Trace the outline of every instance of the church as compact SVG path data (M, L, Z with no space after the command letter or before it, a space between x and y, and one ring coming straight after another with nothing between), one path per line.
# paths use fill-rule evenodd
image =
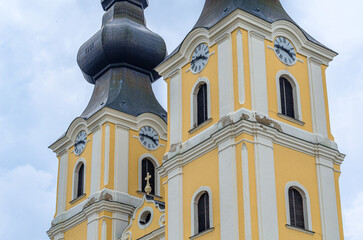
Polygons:
M344 240L339 185L340 168L345 156L340 152L331 134L325 69L337 54L304 31L285 11L279 0L206 0L199 19L177 48L168 55L164 39L147 28L144 13L149 4L148 0L100 0L104 11L101 29L79 48L77 61L86 81L94 85L94 91L84 112L72 122L64 134L50 146L58 161L58 174L56 211L47 234L51 240L301 240ZM167 82L167 109L163 109L155 97L151 84L157 80Z

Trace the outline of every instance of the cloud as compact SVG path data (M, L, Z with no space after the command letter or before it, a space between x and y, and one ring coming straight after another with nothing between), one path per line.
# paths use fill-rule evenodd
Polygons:
M24 239L48 239L45 232L50 225L50 221L55 211L55 182L52 174L42 171L37 170L33 167L29 165L24 165L8 171L4 171L0 172L0 187L1 191L0 200L0 229L0 235L2 240Z
M346 240L361 240L363 235L363 227L362 229L363 223L363 192L360 192L356 197L351 206L346 208L343 212L344 225L345 237Z

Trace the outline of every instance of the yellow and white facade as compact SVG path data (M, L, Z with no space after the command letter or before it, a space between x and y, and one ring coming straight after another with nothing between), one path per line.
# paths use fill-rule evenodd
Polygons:
M59 165L56 215L48 234L51 240L109 240L163 239L174 240L198 239L245 240L333 240L344 239L343 233L339 185L340 167L345 156L339 152L331 132L325 72L336 53L307 39L301 29L291 22L282 20L270 24L253 15L237 9L210 28L197 28L189 33L176 53L168 58L155 69L164 77L168 87L168 124L154 114L145 114L135 117L105 107L87 120L79 118L72 123L65 135L50 147L58 156ZM141 185L141 160L145 158L152 159L157 167L155 197L145 197ZM297 188L303 197L305 229L295 227L291 224L289 204L289 188ZM291 118L281 113L280 85L278 80L282 77L288 79L293 87L295 117ZM274 50L274 40L281 36L289 40L296 50L296 63L291 65L282 64ZM209 195L209 228L199 234L197 227L196 200L203 192ZM196 89L202 84L206 84L208 117L202 124L196 124ZM209 46L209 59L204 69L197 73L190 70L193 52L201 43ZM160 139L160 145L155 151L144 148L139 139L139 131L144 126L150 126L155 129ZM85 167L85 194L74 200L74 172L79 162L83 162ZM74 140L81 130L87 131L87 145L79 157L74 152ZM140 223L146 210L152 215L145 227Z

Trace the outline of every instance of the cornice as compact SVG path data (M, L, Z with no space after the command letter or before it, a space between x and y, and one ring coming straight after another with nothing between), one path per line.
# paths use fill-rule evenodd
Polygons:
M115 213L120 213L131 217L136 207L141 203L141 199L119 192L108 189L105 189L92 195L81 203L66 212L61 214L54 218L52 222L52 226L47 232L50 239L53 239L55 235L62 233L69 230L87 220L91 216L99 213L103 211L107 211Z
M59 156L63 152L70 148L74 143L75 138L77 133L81 130L85 130L89 134L96 130L106 122L112 123L118 126L122 126L129 129L136 131L143 125L149 125L154 128L159 134L160 139L167 141L167 125L161 118L156 115L150 113L146 113L136 117L127 114L116 110L105 107L96 113L87 120L82 118L76 118L70 125L65 134L49 147L51 149Z
M188 49L202 41L206 42L210 45L214 45L222 35L229 34L237 28L244 29L251 33L252 32L272 41L277 34L284 34L288 37L293 39L293 43L297 46L297 52L302 55L318 59L325 65L329 65L329 62L333 60L337 53L321 46L308 40L303 32L296 25L289 21L281 20L271 23L265 21L251 14L239 9L237 9L215 25L211 29L199 28L193 29L185 38L181 44L179 51L155 68L159 74L165 77L170 75L175 69L179 69L189 62L189 58Z
M158 169L159 173L161 177L166 177L168 173L177 168L184 166L214 149L218 148L219 144L225 141L230 137L235 138L243 133L253 136L271 139L274 143L303 153L315 157L322 157L334 163L339 165L343 162L345 155L340 153L337 148L335 143L327 139L318 139L313 134L291 126L284 123L245 109L240 110L223 118L217 123L207 129L203 132L185 142L171 146L170 151L164 155L163 163ZM244 139L234 145L244 141L249 142L249 140Z

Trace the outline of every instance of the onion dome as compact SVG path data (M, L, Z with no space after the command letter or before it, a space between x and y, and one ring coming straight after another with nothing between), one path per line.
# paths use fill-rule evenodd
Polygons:
M148 0L102 0L101 4L106 12L103 17L102 28L79 49L77 60L86 80L91 83L94 84L100 76L110 68L122 66L127 66L144 72L149 73L153 76L152 81L159 76L153 69L166 57L166 46L164 40L158 35L149 30L146 26L144 14L144 10L148 5Z
M95 84L93 94L88 105L81 116L86 119L105 107L113 109L136 117L144 113L152 113L167 121L166 111L161 106L155 97L151 84L160 77L154 69L157 65L163 61L166 56L166 46L164 40L158 35L152 32L146 27L144 14L144 10L148 5L148 0L101 0L102 7L106 11L103 17L102 24L102 28L79 49L77 60L85 78L90 83Z

